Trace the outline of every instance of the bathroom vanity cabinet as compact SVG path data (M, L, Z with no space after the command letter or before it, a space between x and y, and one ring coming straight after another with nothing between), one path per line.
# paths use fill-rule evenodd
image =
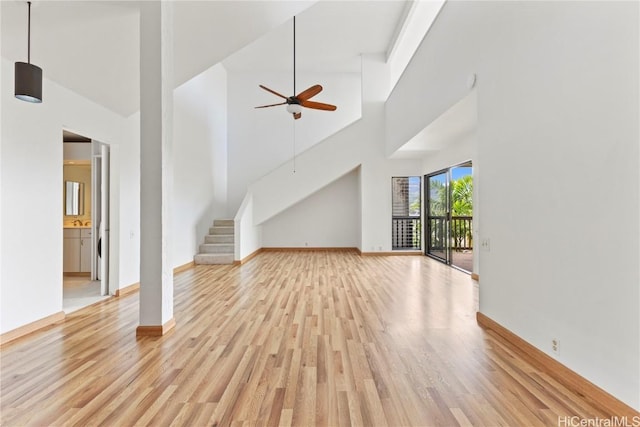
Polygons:
M91 228L64 228L63 269L64 273L91 273L91 256L92 232Z

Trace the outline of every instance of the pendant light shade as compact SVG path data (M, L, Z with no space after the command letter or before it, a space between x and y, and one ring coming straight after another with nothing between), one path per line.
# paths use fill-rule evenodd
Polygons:
M34 103L42 103L42 69L35 65L29 63L19 62L15 62L15 97L21 100Z
M30 34L31 2L28 2L28 59L27 63L19 62L15 62L15 97L21 100L33 103L42 103L42 69L39 67L30 63Z

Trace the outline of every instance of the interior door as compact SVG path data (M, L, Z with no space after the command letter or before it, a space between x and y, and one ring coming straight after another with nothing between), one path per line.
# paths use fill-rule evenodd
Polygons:
M449 203L450 194L449 189L449 172L446 170L425 176L426 208L426 254L436 258L448 264L450 259L449 242L449 222L450 218Z
M102 168L101 143L94 140L92 142L92 194L92 238L93 236L91 260L92 259L91 275L92 280L101 280L101 265L98 253L98 242L101 235L102 211Z
M108 144L102 144L101 151L101 212L100 235L98 242L99 257L101 265L101 295L109 295L109 241L110 232L109 201L110 189L109 185L110 169L110 152Z

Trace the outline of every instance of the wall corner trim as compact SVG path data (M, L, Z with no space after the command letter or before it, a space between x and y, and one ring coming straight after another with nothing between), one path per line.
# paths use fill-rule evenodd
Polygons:
M234 265L240 265L244 264L256 256L263 251L263 248L259 248L244 258L240 260L234 260Z
M123 288L118 289L114 292L116 297L121 297L139 291L140 285L139 281L135 283L127 286Z
M581 396L592 405L599 408L611 416L622 417L626 416L630 419L640 417L640 413L602 389L535 347L481 312L477 312L476 316L478 325L501 338L503 342L514 348L523 359L537 368L547 373L570 390Z
M332 252L352 252L357 251L357 248L351 247L306 247L266 247L262 248L262 251L267 252L308 252L310 251L315 252L319 251Z
M170 331L174 329L176 324L175 319L176 318L172 318L162 325L141 325L136 328L136 337L155 337L162 336L166 334Z
M173 274L176 274L185 271L194 267L195 266L195 262L193 261L191 261L179 266L178 266L173 269Z
M46 327L65 320L65 315L64 311L61 311L45 317L7 332L0 335L0 346L4 345L19 338Z
M424 254L420 251L396 251L384 252L383 251L377 252L363 252L358 250L361 256L421 256Z

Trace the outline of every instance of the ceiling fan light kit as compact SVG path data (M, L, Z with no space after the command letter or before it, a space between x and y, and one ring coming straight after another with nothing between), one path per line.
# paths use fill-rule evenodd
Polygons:
M27 2L28 6L28 49L27 62L15 62L15 72L14 91L15 97L21 100L33 103L42 103L42 68L30 63L30 32L31 10L31 2Z
M294 114L300 114L302 110L302 108L300 104L288 104L286 108L289 113Z
M254 107L257 108L264 108L282 105L287 105L286 109L288 113L292 114L294 119L301 119L302 111L302 107L319 110L330 111L334 111L338 108L334 105L311 101L309 100L323 90L322 85L316 84L303 91L297 95L287 97L263 85L259 85L259 87L285 100L284 102ZM295 16L293 18L293 92L296 93L296 39Z

